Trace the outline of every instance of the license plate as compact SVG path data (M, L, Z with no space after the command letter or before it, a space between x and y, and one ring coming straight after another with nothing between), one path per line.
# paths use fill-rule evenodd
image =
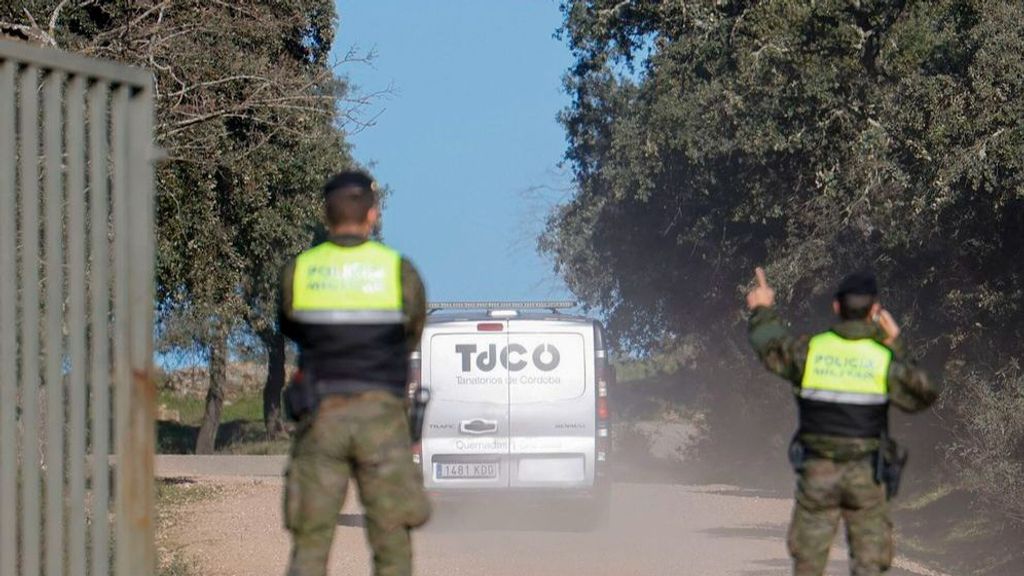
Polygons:
M499 469L499 464L496 462L480 463L466 462L452 462L450 463L435 463L435 477L438 479L494 479L498 477Z

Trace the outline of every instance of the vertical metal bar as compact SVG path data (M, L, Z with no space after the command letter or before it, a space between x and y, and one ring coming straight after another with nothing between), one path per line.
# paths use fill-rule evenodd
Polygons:
M130 409L130 363L128 353L128 266L127 193L128 123L127 110L130 88L121 85L114 92L111 104L111 141L113 156L112 179L113 250L114 254L113 285L113 332L115 411L115 448L118 455L116 496L116 524L115 575L129 576L127 542L132 539L130 523L126 521L129 511L125 507L123 494L124 467L127 463L121 459L129 430L127 417Z
M84 574L87 566L86 547L86 489L85 466L86 438L86 384L85 380L86 360L85 262L86 254L85 205L85 135L84 102L85 80L79 75L71 78L66 99L68 222L67 230L68 256L68 282L69 384L70 405L68 443L68 481L70 492L68 534L68 558L70 570L73 574Z
M31 64L22 71L20 93L20 137L21 239L22 245L21 264L22 268L21 299L21 360L22 420L23 437L22 448L22 575L33 576L40 574L41 528L40 497L40 468L38 431L39 353L39 249L40 240L38 168L39 147L38 128L38 69Z
M17 511L17 441L16 434L17 374L16 299L17 295L16 248L17 244L15 170L16 159L15 148L16 133L15 80L16 63L6 59L0 66L0 574L16 575Z
M46 185L44 202L46 223L46 343L44 347L46 363L46 573L50 576L60 576L63 568L63 443L63 425L65 421L65 400L62 365L63 355L63 171L63 119L60 113L60 102L64 74L50 71L43 82L43 149L44 161L43 180Z
M127 231L130 239L129 266L129 338L131 370L131 402L127 419L127 436L123 436L119 456L119 495L121 506L119 544L125 552L119 574L145 576L151 576L155 571L154 526L154 464L156 393L153 376L154 252L153 210L152 138L153 106L151 90L149 86L133 95L130 104L130 119L128 171L130 196L126 198L128 209Z
M108 202L108 144L107 140L108 118L107 111L109 88L106 82L95 82L88 94L89 128L90 248L90 328L91 338L90 361L92 436L92 526L91 564L93 576L109 576L109 481L110 421L109 302L108 262L110 255L108 240L109 209Z
M63 571L64 487L64 433L65 415L63 365L63 309L64 305L63 210L63 120L61 107L64 76L61 72L50 71L44 82L44 154L46 265L46 307L45 380L47 404L46 465L46 576L61 576Z

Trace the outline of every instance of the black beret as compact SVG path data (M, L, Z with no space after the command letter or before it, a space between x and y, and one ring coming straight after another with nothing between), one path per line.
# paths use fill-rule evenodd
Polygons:
M840 298L846 295L857 295L878 296L878 287L877 280L874 274L869 272L858 272L849 275L842 280L836 292L835 297Z
M352 170L339 173L332 177L325 185L323 191L325 197L336 191L350 189L354 189L364 193L376 193L376 185L372 177L364 171L358 170Z

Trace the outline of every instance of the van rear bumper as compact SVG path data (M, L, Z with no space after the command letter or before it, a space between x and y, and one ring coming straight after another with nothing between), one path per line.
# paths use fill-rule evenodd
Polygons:
M608 498L611 486L603 482L597 485L581 488L510 488L506 487L488 488L427 488L427 492L431 499L438 502L494 503L499 502L509 502L541 505L550 502L564 502L568 501L584 503L588 501L596 501Z

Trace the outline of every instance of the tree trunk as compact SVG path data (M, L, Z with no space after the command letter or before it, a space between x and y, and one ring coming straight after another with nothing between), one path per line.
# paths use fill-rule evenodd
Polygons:
M209 387L206 399L206 405L204 417L199 432L195 449L195 454L213 454L215 447L215 443L224 401L224 393L227 377L227 335L217 335L210 348L209 365Z
M278 330L264 336L263 340L267 351L268 363L267 376L263 392L263 414L268 440L283 436L285 432L282 414L281 396L286 377L286 345L284 337Z

